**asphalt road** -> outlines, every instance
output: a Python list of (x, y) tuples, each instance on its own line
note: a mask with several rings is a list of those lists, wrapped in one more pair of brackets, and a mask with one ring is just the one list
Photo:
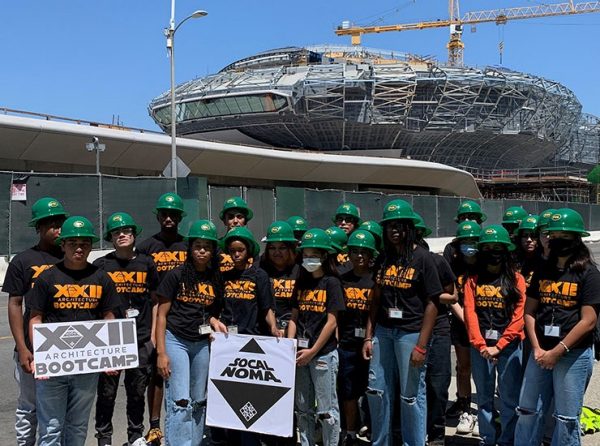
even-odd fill
[[(7, 304), (6, 295), (2, 293), (0, 299), (0, 372), (4, 379), (0, 380), (0, 405), (0, 444), (14, 444), (14, 417), (17, 394), (14, 378), (14, 366), (12, 358), (14, 346), (7, 319)], [(124, 389), (122, 384), (119, 389), (113, 421), (115, 426), (115, 434), (113, 438), (113, 445), (123, 445), (126, 441), (126, 422)], [(593, 376), (585, 398), (585, 404), (591, 407), (600, 408), (600, 362), (595, 364)], [(470, 437), (462, 437), (454, 436), (454, 427), (448, 427), (447, 432), (448, 439), (453, 445), (476, 444), (475, 438)], [(600, 433), (583, 436), (583, 446), (594, 446), (600, 444)], [(94, 415), (92, 411), (86, 446), (96, 446), (94, 435)], [(589, 245), (596, 259), (600, 260), (600, 243)], [(455, 393), (455, 380), (453, 376), (450, 392), (451, 398)]]

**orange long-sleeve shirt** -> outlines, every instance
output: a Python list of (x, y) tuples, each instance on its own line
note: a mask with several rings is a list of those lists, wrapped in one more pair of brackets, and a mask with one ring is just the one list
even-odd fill
[[(487, 346), (486, 341), (481, 332), (478, 315), (476, 311), (477, 299), (483, 299), (498, 298), (499, 294), (497, 288), (487, 284), (484, 285), (478, 284), (478, 276), (472, 276), (467, 279), (464, 288), (464, 311), (465, 323), (470, 343), (475, 348), (480, 351)], [(516, 273), (517, 287), (519, 294), (519, 298), (515, 306), (513, 314), (511, 319), (496, 343), (496, 347), (501, 350), (513, 341), (517, 339), (523, 340), (525, 336), (524, 329), (524, 313), (526, 284), (524, 278), (520, 273)], [(485, 305), (481, 305), (485, 309)]]

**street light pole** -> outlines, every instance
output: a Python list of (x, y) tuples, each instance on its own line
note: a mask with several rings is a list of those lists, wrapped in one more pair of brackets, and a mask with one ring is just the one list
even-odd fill
[[(96, 174), (98, 177), (98, 213), (100, 233), (103, 234), (103, 190), (102, 177), (100, 169), (100, 153), (105, 151), (106, 147), (105, 144), (101, 144), (98, 137), (94, 136), (93, 135), (91, 143), (86, 143), (85, 147), (88, 152), (95, 151), (96, 153)], [(101, 236), (100, 241), (100, 249), (103, 249), (103, 239)]]
[(167, 48), (170, 58), (170, 84), (171, 120), (171, 176), (174, 180), (175, 193), (177, 190), (177, 175), (178, 177), (177, 167), (176, 127), (176, 112), (175, 89), (175, 71), (174, 48), (174, 39), (176, 31), (183, 23), (192, 18), (198, 18), (206, 16), (208, 12), (199, 9), (184, 19), (176, 26), (175, 23), (175, 0), (171, 0), (171, 17), (169, 27), (164, 31), (167, 39)]

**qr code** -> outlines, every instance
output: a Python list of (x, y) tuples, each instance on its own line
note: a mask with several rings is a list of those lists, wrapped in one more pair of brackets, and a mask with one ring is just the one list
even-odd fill
[(257, 415), (257, 412), (253, 405), (249, 402), (247, 402), (240, 410), (240, 411), (242, 415), (245, 419), (247, 421), (251, 420), (253, 417)]

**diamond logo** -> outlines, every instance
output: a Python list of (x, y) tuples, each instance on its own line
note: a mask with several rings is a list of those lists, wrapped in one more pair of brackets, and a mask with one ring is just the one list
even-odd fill
[(252, 404), (248, 401), (240, 410), (240, 412), (246, 421), (249, 421), (256, 416), (258, 412), (256, 410)]
[(65, 344), (71, 348), (75, 348), (80, 341), (83, 337), (76, 329), (71, 326), (59, 337)]

